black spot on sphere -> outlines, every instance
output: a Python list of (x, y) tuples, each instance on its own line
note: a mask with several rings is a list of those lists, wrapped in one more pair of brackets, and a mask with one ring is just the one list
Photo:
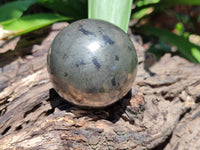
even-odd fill
[(116, 62), (117, 61), (119, 61), (119, 56), (117, 54), (115, 57)]
[(95, 58), (93, 58), (92, 61), (98, 71), (100, 69), (101, 67), (101, 66), (97, 59)]
[(108, 44), (113, 45), (114, 43), (113, 39), (112, 41), (111, 38), (109, 36), (105, 35), (103, 35), (104, 44), (107, 45)]
[(68, 55), (67, 57), (67, 54), (64, 54), (62, 57), (63, 60), (67, 59)]
[(79, 65), (86, 65), (86, 63), (82, 60), (77, 62), (76, 63), (76, 67), (79, 67)]
[(97, 31), (101, 34), (103, 34), (102, 29), (101, 27), (98, 27), (99, 30)]
[(82, 65), (86, 65), (86, 64), (82, 59), (79, 64)]
[(91, 35), (96, 37), (96, 36), (93, 32), (87, 31), (89, 30), (84, 29), (82, 25), (79, 25), (79, 26), (78, 30), (84, 34), (85, 35)]
[(67, 77), (68, 75), (68, 73), (66, 71), (64, 74), (64, 77)]
[(112, 84), (112, 86), (116, 86), (116, 82), (115, 78), (116, 77), (112, 78), (111, 82)]
[(129, 45), (128, 48), (131, 52), (132, 50), (132, 49)]

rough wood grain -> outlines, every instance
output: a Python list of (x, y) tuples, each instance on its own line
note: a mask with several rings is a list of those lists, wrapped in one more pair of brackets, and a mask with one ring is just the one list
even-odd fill
[(84, 149), (137, 149), (135, 150), (148, 149), (157, 150), (164, 149), (168, 150), (185, 149), (200, 150), (200, 143), (199, 139), (200, 135), (200, 66), (189, 62), (184, 59), (177, 56), (172, 57), (168, 54), (164, 55), (160, 60), (156, 60), (154, 56), (144, 51), (142, 47), (134, 41), (134, 37), (131, 36), (137, 50), (139, 61), (138, 75), (135, 83), (133, 84), (132, 89), (122, 100), (109, 107), (95, 110), (91, 109), (87, 110), (76, 107), (65, 101), (54, 91), (50, 82), (46, 68), (46, 57), (49, 46), (55, 36), (67, 23), (57, 23), (51, 27), (19, 38), (14, 42), (17, 46), (7, 46), (8, 43), (1, 47), (0, 52), (0, 149)]

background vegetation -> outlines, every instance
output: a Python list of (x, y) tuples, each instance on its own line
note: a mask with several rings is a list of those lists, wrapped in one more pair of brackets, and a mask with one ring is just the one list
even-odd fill
[[(132, 31), (135, 35), (140, 35), (143, 41), (143, 45), (151, 52), (155, 54), (158, 58), (166, 53), (170, 53), (173, 55), (179, 55), (184, 57), (190, 61), (196, 63), (200, 62), (200, 0), (133, 0), (129, 0), (132, 6), (130, 22), (129, 24)], [(96, 5), (97, 7), (101, 4), (96, 3), (89, 6), (89, 16), (88, 13), (88, 0), (2, 0), (0, 2), (0, 39), (7, 40), (11, 39), (15, 37), (49, 25), (55, 22), (64, 21), (73, 22), (73, 21), (89, 17), (94, 16), (96, 10), (90, 11)], [(127, 0), (117, 0), (114, 6), (114, 2), (112, 7), (118, 7), (123, 5), (121, 4)], [(97, 13), (102, 13), (101, 15), (109, 14), (112, 9), (106, 9), (106, 11)], [(129, 11), (120, 12), (121, 16), (129, 15)], [(121, 20), (122, 24), (127, 21)], [(123, 28), (126, 32), (126, 26)], [(93, 1), (89, 0), (89, 4)], [(129, 9), (129, 5), (125, 6)], [(126, 20), (130, 18), (126, 16)], [(105, 3), (103, 5), (107, 6)], [(120, 15), (115, 13), (116, 15)]]

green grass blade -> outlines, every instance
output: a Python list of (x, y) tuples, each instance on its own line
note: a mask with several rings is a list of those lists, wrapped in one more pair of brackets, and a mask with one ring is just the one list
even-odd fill
[(167, 30), (161, 29), (156, 28), (148, 26), (141, 26), (143, 27), (139, 27), (138, 29), (150, 34), (154, 35), (158, 37), (162, 40), (173, 45), (177, 47), (180, 52), (186, 58), (192, 62), (199, 63), (200, 63), (200, 47), (190, 42), (185, 38), (181, 36), (179, 36)]
[(132, 4), (132, 0), (89, 0), (88, 7), (89, 10), (88, 15), (89, 18), (98, 19), (104, 20), (114, 24), (119, 27), (126, 32), (127, 32), (130, 16)]
[(148, 0), (144, 1), (140, 1), (136, 2), (136, 7), (133, 11), (132, 19), (133, 18), (140, 18), (145, 17), (146, 13), (144, 12), (146, 11), (150, 8), (154, 8), (155, 10), (159, 10), (166, 7), (177, 5), (200, 5), (200, 0), (153, 0), (151, 1)]
[(51, 24), (55, 22), (66, 20), (70, 20), (71, 19), (57, 14), (45, 13), (41, 13), (39, 14), (29, 15), (13, 20), (12, 22), (0, 24), (3, 25), (3, 29), (12, 31), (16, 31), (16, 34), (13, 36), (16, 36), (32, 31), (43, 27)]
[(25, 11), (33, 4), (37, 2), (37, 0), (23, 0), (19, 1), (9, 2), (1, 6), (0, 7), (0, 22), (6, 21), (12, 19), (21, 17), (24, 11)]
[(165, 6), (168, 5), (166, 6), (173, 5), (200, 5), (200, 0), (161, 0), (160, 3), (161, 4)]

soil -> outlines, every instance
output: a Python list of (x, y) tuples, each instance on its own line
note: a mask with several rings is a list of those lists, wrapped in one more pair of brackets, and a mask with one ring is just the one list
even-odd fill
[(147, 149), (154, 150), (180, 150), (184, 149), (193, 150), (200, 150), (200, 65), (191, 63), (183, 58), (166, 54), (158, 60), (154, 55), (147, 52), (141, 45), (137, 43), (134, 35), (129, 34), (136, 48), (139, 60), (138, 65), (138, 72), (136, 80), (133, 84), (131, 89), (127, 95), (116, 103), (108, 107), (100, 109), (85, 109), (79, 108), (67, 102), (58, 95), (53, 88), (50, 82), (46, 67), (46, 58), (48, 49), (52, 41), (56, 35), (68, 23), (56, 23), (50, 27), (25, 35), (3, 44), (0, 48), (0, 149), (4, 150), (11, 149), (76, 149), (97, 149), (101, 150), (108, 149), (130, 149), (143, 150)]

